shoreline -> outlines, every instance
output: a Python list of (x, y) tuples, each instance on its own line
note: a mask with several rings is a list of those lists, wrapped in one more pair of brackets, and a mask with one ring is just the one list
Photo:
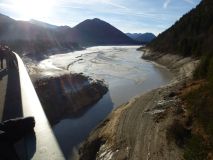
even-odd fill
[(168, 143), (167, 134), (166, 132), (169, 125), (171, 124), (175, 117), (180, 116), (177, 112), (181, 109), (181, 101), (178, 95), (181, 89), (192, 76), (193, 71), (199, 61), (189, 58), (185, 58), (169, 54), (157, 54), (152, 52), (148, 49), (146, 49), (142, 57), (146, 60), (153, 61), (168, 68), (174, 75), (174, 79), (166, 85), (153, 90), (131, 100), (126, 104), (122, 105), (114, 110), (112, 112), (96, 129), (91, 132), (89, 136), (81, 146), (79, 150), (79, 159), (85, 160), (100, 159), (143, 159), (182, 159), (182, 154), (181, 149), (177, 147), (174, 143)]
[[(94, 79), (81, 73), (71, 73), (70, 71), (56, 68), (46, 69), (39, 68), (38, 63), (31, 61), (26, 65), (32, 81), (43, 108), (51, 125), (55, 125), (67, 117), (73, 117), (77, 116), (82, 113), (100, 100), (108, 91), (108, 87), (103, 80)], [(93, 96), (89, 95), (92, 94)]]
[[(108, 91), (108, 89), (104, 82), (99, 80), (92, 80), (88, 77), (81, 74), (66, 74), (57, 77), (53, 77), (43, 78), (36, 81), (34, 83), (35, 88), (44, 110), (46, 114), (48, 119), (52, 125), (56, 124), (67, 117), (71, 117), (81, 113), (84, 110), (86, 110), (94, 104), (98, 102)], [(93, 96), (89, 95), (92, 94)]]

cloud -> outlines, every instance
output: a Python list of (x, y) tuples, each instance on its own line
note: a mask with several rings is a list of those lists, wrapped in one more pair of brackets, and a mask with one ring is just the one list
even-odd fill
[(11, 6), (11, 5), (5, 2), (0, 2), (0, 7), (5, 8), (10, 8)]
[[(173, 0), (165, 0), (163, 5), (163, 9), (164, 7), (166, 9), (171, 2)], [(195, 4), (193, 0), (182, 0), (185, 2), (191, 4)]]
[(165, 7), (166, 9), (171, 2), (171, 0), (165, 0), (164, 4), (163, 5), (164, 9)]
[(110, 0), (111, 1), (107, 0), (104, 0), (103, 3), (110, 5), (114, 7), (120, 8), (123, 9), (128, 9), (126, 6), (118, 4), (119, 3), (115, 3)]
[(186, 2), (192, 4), (194, 4), (194, 1), (192, 0), (183, 0)]
[[(172, 24), (184, 13), (193, 6), (200, 0), (162, 0), (155, 2), (148, 0), (133, 0), (129, 1), (119, 0), (50, 0), (55, 2), (54, 8), (54, 12), (49, 16), (39, 20), (46, 21), (49, 23), (60, 25), (68, 25), (73, 26), (86, 19), (92, 18), (96, 17), (104, 20), (125, 31), (132, 30), (145, 31), (145, 30), (149, 31), (153, 30), (153, 32), (158, 33), (168, 27)], [(9, 16), (16, 19), (22, 19), (16, 10), (16, 7), (12, 4), (14, 4), (14, 0), (0, 0), (0, 12)], [(125, 23), (128, 21), (130, 23)], [(147, 25), (146, 27), (145, 22)], [(33, 0), (31, 1), (37, 1)]]
[(0, 3), (0, 13), (5, 14), (10, 13), (13, 12), (11, 13), (16, 13), (16, 9), (15, 6), (12, 5), (8, 2), (3, 2), (5, 1), (1, 2)]
[(70, 5), (70, 4), (85, 5), (83, 6), (87, 5), (102, 4), (113, 6), (113, 7), (123, 9), (127, 9), (127, 7), (123, 5), (116, 3), (111, 0), (88, 0), (84, 1), (78, 0), (62, 0), (57, 2), (59, 2), (59, 4), (66, 4)]

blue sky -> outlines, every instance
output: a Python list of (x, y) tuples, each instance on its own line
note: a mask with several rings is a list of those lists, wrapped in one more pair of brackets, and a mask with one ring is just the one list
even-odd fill
[(140, 33), (148, 32), (152, 32), (157, 35), (169, 27), (184, 14), (189, 11), (202, 1), (200, 0), (134, 0), (0, 0), (0, 12), (9, 16), (15, 19), (24, 20), (35, 19), (58, 25), (67, 25), (72, 27), (86, 19), (99, 18), (108, 22), (124, 32), (142, 32)]

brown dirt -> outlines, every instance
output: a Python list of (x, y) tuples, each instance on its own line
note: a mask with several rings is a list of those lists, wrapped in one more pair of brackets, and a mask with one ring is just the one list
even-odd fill
[[(182, 149), (177, 147), (173, 142), (169, 142), (167, 136), (167, 129), (172, 123), (174, 119), (186, 119), (185, 111), (182, 107), (182, 103), (179, 97), (180, 91), (185, 85), (187, 80), (190, 79), (192, 71), (199, 62), (189, 58), (183, 60), (179, 57), (167, 54), (158, 55), (154, 54), (155, 55), (149, 55), (147, 59), (155, 61), (166, 66), (175, 74), (175, 78), (169, 85), (156, 89), (136, 98), (131, 100), (130, 102), (119, 107), (112, 112), (105, 121), (100, 124), (90, 135), (86, 141), (82, 145), (79, 151), (81, 160), (90, 160), (94, 159), (101, 160), (171, 160), (179, 160), (183, 159)], [(101, 139), (102, 143), (95, 147), (97, 148), (91, 152), (92, 146), (97, 139)]]

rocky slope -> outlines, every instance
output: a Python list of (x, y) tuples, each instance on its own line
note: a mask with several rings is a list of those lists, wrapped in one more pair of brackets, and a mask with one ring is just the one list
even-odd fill
[[(173, 57), (167, 56), (168, 60), (164, 55), (156, 57), (152, 53), (147, 51), (144, 57), (154, 60), (163, 64), (167, 63), (169, 68), (175, 75), (174, 80), (168, 85), (152, 91), (131, 100), (130, 102), (119, 107), (110, 114), (107, 119), (103, 122), (92, 132), (88, 138), (82, 145), (79, 151), (80, 159), (84, 160), (101, 159), (99, 160), (108, 159), (114, 159), (118, 160), (127, 159), (137, 160), (144, 159), (163, 159), (161, 160), (169, 159), (182, 159), (183, 157), (182, 149), (177, 147), (173, 142), (169, 143), (167, 131), (173, 120), (178, 117), (184, 117), (184, 114), (178, 114), (183, 111), (181, 101), (178, 95), (181, 89), (185, 84), (187, 80), (191, 78), (191, 74), (198, 62), (190, 58), (186, 59), (183, 59), (179, 56)], [(169, 66), (168, 61), (173, 64)]]
[(192, 78), (194, 69), (197, 67), (200, 62), (200, 60), (195, 58), (190, 57), (186, 57), (178, 55), (166, 53), (156, 52), (149, 48), (142, 48), (140, 49), (144, 52), (142, 56), (143, 59), (150, 60), (160, 64), (168, 68), (174, 73), (175, 73), (176, 77), (175, 79), (179, 80), (188, 79), (189, 77)]
[[(212, 46), (213, 38), (213, 23), (212, 19), (213, 15), (213, 0), (202, 0), (199, 5), (185, 15), (171, 27), (167, 30), (161, 34), (151, 43), (148, 46), (151, 50), (161, 54), (171, 53), (175, 55), (181, 55), (184, 57), (190, 56), (195, 57), (201, 61), (199, 66), (196, 69), (193, 75), (193, 80), (188, 83), (186, 89), (183, 89), (183, 93), (181, 97), (186, 105), (186, 109), (189, 114), (191, 118), (191, 130), (192, 134), (187, 140), (187, 142), (184, 147), (184, 157), (186, 160), (197, 159), (201, 160), (206, 159), (213, 159), (213, 106), (212, 108), (213, 100), (213, 44)], [(174, 127), (180, 126), (174, 122)], [(188, 128), (185, 125), (184, 128)]]
[(108, 90), (105, 84), (101, 81), (95, 81), (91, 79), (80, 74), (68, 74), (57, 77), (53, 77), (43, 78), (34, 82), (34, 85), (45, 112), (52, 125), (56, 123), (63, 118), (67, 116), (71, 117), (72, 116), (76, 116), (82, 111), (86, 110), (88, 106), (90, 106), (98, 101)]

